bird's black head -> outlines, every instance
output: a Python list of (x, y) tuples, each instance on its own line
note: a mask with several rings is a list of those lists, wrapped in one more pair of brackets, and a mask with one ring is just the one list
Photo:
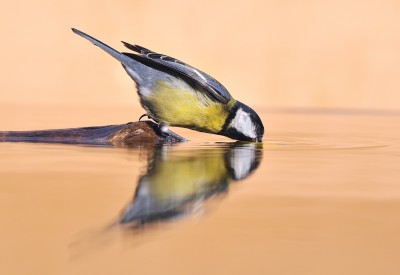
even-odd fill
[(264, 127), (260, 118), (256, 112), (252, 109), (246, 105), (238, 101), (237, 101), (232, 108), (228, 117), (225, 122), (223, 127), (219, 134), (234, 139), (242, 141), (250, 141), (261, 142), (264, 132)]

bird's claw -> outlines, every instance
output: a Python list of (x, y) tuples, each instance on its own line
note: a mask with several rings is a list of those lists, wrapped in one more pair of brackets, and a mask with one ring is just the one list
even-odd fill
[(144, 114), (140, 116), (138, 120), (141, 121), (142, 118), (147, 116), (149, 118), (148, 114)]

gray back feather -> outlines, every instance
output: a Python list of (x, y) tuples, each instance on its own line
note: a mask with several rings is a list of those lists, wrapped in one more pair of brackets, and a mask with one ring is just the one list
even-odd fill
[[(157, 53), (145, 48), (138, 45), (132, 45), (126, 42), (122, 42), (126, 47), (140, 54), (142, 62), (152, 63), (161, 69), (162, 69), (168, 73), (173, 73), (177, 74), (190, 82), (194, 82), (198, 85), (202, 87), (205, 92), (213, 99), (223, 103), (227, 103), (231, 98), (230, 94), (224, 86), (219, 82), (215, 79), (209, 75), (179, 60), (169, 56)], [(133, 54), (129, 54), (133, 58), (135, 58)]]
[(224, 86), (212, 77), (205, 73), (172, 57), (165, 55), (159, 54), (138, 45), (134, 45), (124, 42), (123, 43), (126, 47), (134, 51), (139, 54), (121, 53), (112, 48), (100, 41), (76, 29), (72, 28), (73, 32), (86, 39), (102, 49), (122, 63), (123, 66), (128, 73), (138, 85), (139, 90), (146, 87), (149, 88), (154, 84), (155, 80), (166, 79), (170, 79), (169, 75), (176, 76), (189, 83), (187, 84), (200, 86), (205, 93), (212, 99), (222, 103), (228, 103), (231, 98), (230, 94)]

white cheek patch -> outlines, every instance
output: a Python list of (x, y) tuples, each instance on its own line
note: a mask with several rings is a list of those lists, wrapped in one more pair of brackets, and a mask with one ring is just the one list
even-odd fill
[(233, 120), (231, 121), (230, 126), (234, 128), (239, 132), (250, 138), (255, 138), (257, 137), (256, 132), (256, 128), (251, 119), (250, 114), (244, 111), (240, 108), (239, 108)]

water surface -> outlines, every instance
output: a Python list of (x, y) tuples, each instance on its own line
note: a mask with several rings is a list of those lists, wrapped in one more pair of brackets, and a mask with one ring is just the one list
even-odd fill
[(400, 226), (400, 116), (387, 114), (344, 113), (269, 112), (262, 115), (267, 131), (264, 144), (236, 143), (222, 137), (175, 130), (193, 141), (184, 144), (166, 145), (141, 145), (134, 148), (121, 148), (52, 144), (0, 143), (0, 242), (0, 274), (304, 274), (399, 274)]

